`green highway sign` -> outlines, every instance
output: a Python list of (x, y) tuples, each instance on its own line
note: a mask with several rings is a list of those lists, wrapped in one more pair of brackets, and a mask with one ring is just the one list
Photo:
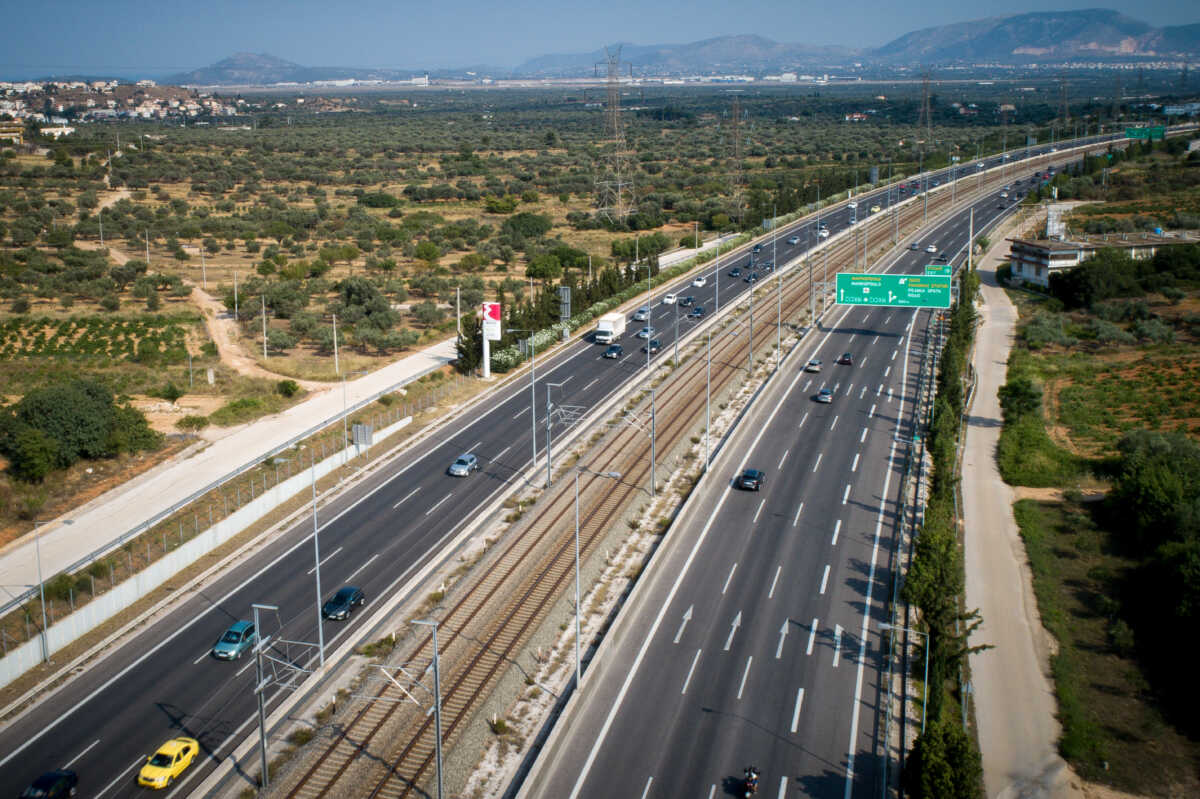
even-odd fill
[(838, 304), (913, 307), (949, 308), (951, 301), (951, 280), (950, 276), (843, 273), (837, 273), (836, 278), (836, 300)]
[(926, 265), (924, 274), (928, 276), (933, 275), (951, 277), (952, 275), (952, 265), (948, 264), (934, 264)]
[(1126, 128), (1125, 133), (1125, 137), (1133, 139), (1148, 139), (1152, 140), (1156, 139), (1161, 140), (1165, 138), (1165, 126), (1148, 126), (1144, 127)]

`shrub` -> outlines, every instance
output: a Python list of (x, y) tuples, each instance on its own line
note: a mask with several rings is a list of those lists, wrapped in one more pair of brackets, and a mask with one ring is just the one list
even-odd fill
[(286, 398), (292, 398), (299, 392), (300, 388), (299, 384), (294, 380), (288, 379), (278, 381), (276, 385), (276, 391), (282, 396)]
[(178, 420), (175, 425), (178, 429), (188, 431), (198, 431), (209, 425), (207, 417), (200, 415), (186, 415)]

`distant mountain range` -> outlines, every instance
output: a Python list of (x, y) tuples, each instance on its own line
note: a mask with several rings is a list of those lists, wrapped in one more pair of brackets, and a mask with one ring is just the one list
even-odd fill
[[(644, 76), (747, 73), (753, 74), (844, 66), (854, 63), (870, 66), (1003, 63), (1008, 64), (1050, 64), (1079, 61), (1200, 58), (1200, 23), (1157, 28), (1109, 9), (1089, 10), (1040, 12), (989, 18), (912, 31), (878, 48), (859, 50), (843, 47), (782, 43), (757, 35), (727, 35), (685, 44), (643, 45), (621, 44), (621, 60), (633, 65), (634, 74)], [(270, 55), (241, 53), (204, 68), (167, 77), (164, 82), (188, 85), (262, 85), (355, 79), (361, 80), (404, 81), (426, 73), (422, 70), (305, 67)], [(466, 77), (472, 75), (506, 78), (578, 77), (604, 73), (605, 50), (586, 53), (541, 55), (511, 69), (481, 66), (429, 72), (433, 77)]]

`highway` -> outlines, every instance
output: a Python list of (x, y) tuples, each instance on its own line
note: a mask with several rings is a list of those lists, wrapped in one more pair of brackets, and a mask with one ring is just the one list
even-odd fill
[[(882, 307), (844, 307), (830, 314), (829, 326), (814, 330), (792, 355), (716, 464), (707, 490), (670, 533), (673, 543), (654, 573), (645, 598), (625, 610), (641, 623), (621, 637), (595, 681), (584, 678), (585, 698), (566, 738), (550, 750), (546, 781), (531, 787), (530, 795), (545, 797), (714, 797), (736, 792), (747, 764), (760, 768), (762, 796), (872, 797), (880, 794), (878, 709), (882, 705), (880, 624), (893, 565), (893, 534), (906, 443), (913, 435), (912, 414), (929, 311)], [(961, 212), (924, 238), (963, 258), (967, 213)], [(889, 271), (920, 274), (931, 256), (906, 250)], [(977, 231), (1004, 213), (993, 194), (975, 204)], [(733, 480), (746, 467), (767, 472), (762, 492), (738, 490)], [(833, 403), (819, 405), (813, 397), (821, 388), (833, 389)], [(804, 371), (812, 357), (824, 361), (820, 373)], [(853, 354), (853, 366), (835, 363), (844, 351)]]
[[(133, 635), (107, 657), (0, 730), (0, 792), (16, 795), (43, 771), (67, 766), (80, 774), (80, 792), (92, 797), (121, 797), (141, 791), (134, 784), (138, 767), (161, 742), (181, 734), (199, 739), (203, 755), (178, 784), (175, 794), (195, 785), (253, 728), (253, 661), (217, 662), (206, 653), (233, 620), (249, 618), (251, 602), (277, 605), (281, 610), (264, 618), (263, 633), (295, 641), (317, 640), (317, 599), (311, 519), (306, 519)], [(645, 356), (633, 335), (642, 325), (630, 321), (624, 340), (626, 355), (617, 362), (600, 358), (603, 347), (579, 340), (537, 366), (536, 407), (531, 411), (529, 381), (511, 382), (460, 416), (458, 421), (400, 454), (369, 480), (351, 490), (320, 518), (321, 592), (325, 598), (348, 582), (364, 588), (368, 607), (351, 621), (324, 623), (327, 652), (355, 631), (376, 601), (391, 594), (426, 563), (440, 556), (444, 546), (531, 465), (530, 414), (537, 416), (538, 447), (543, 446), (545, 383), (557, 383), (553, 400), (592, 409), (645, 369)], [(749, 247), (722, 258), (718, 274), (710, 266), (706, 287), (698, 288), (683, 280), (655, 287), (656, 298), (670, 291), (691, 296), (713, 314), (719, 289), (721, 308), (748, 288), (744, 280), (727, 275), (732, 266), (749, 266)], [(779, 229), (775, 262), (786, 263), (816, 241), (814, 220)], [(651, 321), (664, 348), (656, 358), (670, 357), (676, 307), (655, 302)], [(468, 450), (480, 456), (482, 471), (464, 479), (447, 477), (446, 468), (457, 455)], [(310, 668), (316, 656), (312, 647), (278, 645), (276, 654)], [(843, 206), (820, 217), (834, 235), (847, 227), (850, 212)], [(862, 397), (821, 408), (811, 417), (814, 436), (826, 412), (844, 415)], [(863, 462), (854, 482), (878, 478), (878, 452)], [(875, 204), (887, 208), (886, 190), (857, 196), (860, 211)], [(864, 377), (880, 363), (855, 368), (854, 392), (862, 391)], [(817, 608), (812, 615), (822, 622), (819, 641), (827, 639), (829, 613)], [(844, 466), (831, 451), (822, 464), (821, 475)], [(872, 317), (861, 320), (890, 336), (901, 332)], [(268, 694), (268, 713), (284, 697), (285, 690), (274, 686)], [(807, 446), (788, 454), (797, 469), (807, 456)], [(850, 416), (845, 415), (832, 435), (845, 435)], [(763, 497), (783, 495), (776, 481)], [(798, 629), (789, 637), (791, 645), (808, 634)], [(750, 569), (730, 585), (743, 586)], [(769, 240), (759, 258), (772, 257)], [(801, 238), (795, 246), (785, 244), (793, 233)], [(750, 638), (748, 623), (738, 645)], [(737, 593), (750, 606), (744, 586)], [(681, 334), (692, 323), (680, 321)], [(556, 439), (567, 431), (558, 424)]]

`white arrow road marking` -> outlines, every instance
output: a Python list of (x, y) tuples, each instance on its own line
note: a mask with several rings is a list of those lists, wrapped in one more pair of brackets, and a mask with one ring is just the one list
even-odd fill
[(725, 651), (729, 651), (734, 637), (737, 630), (740, 627), (742, 615), (740, 610), (731, 624), (731, 629), (728, 637), (723, 649)]
[(685, 628), (692, 617), (693, 611), (693, 606), (690, 605), (683, 615), (682, 620), (676, 635), (673, 641), (676, 645), (678, 643), (683, 633)]
[(779, 639), (775, 655), (775, 659), (780, 659), (781, 657), (782, 651), (788, 630), (789, 621), (786, 618), (779, 631)]

